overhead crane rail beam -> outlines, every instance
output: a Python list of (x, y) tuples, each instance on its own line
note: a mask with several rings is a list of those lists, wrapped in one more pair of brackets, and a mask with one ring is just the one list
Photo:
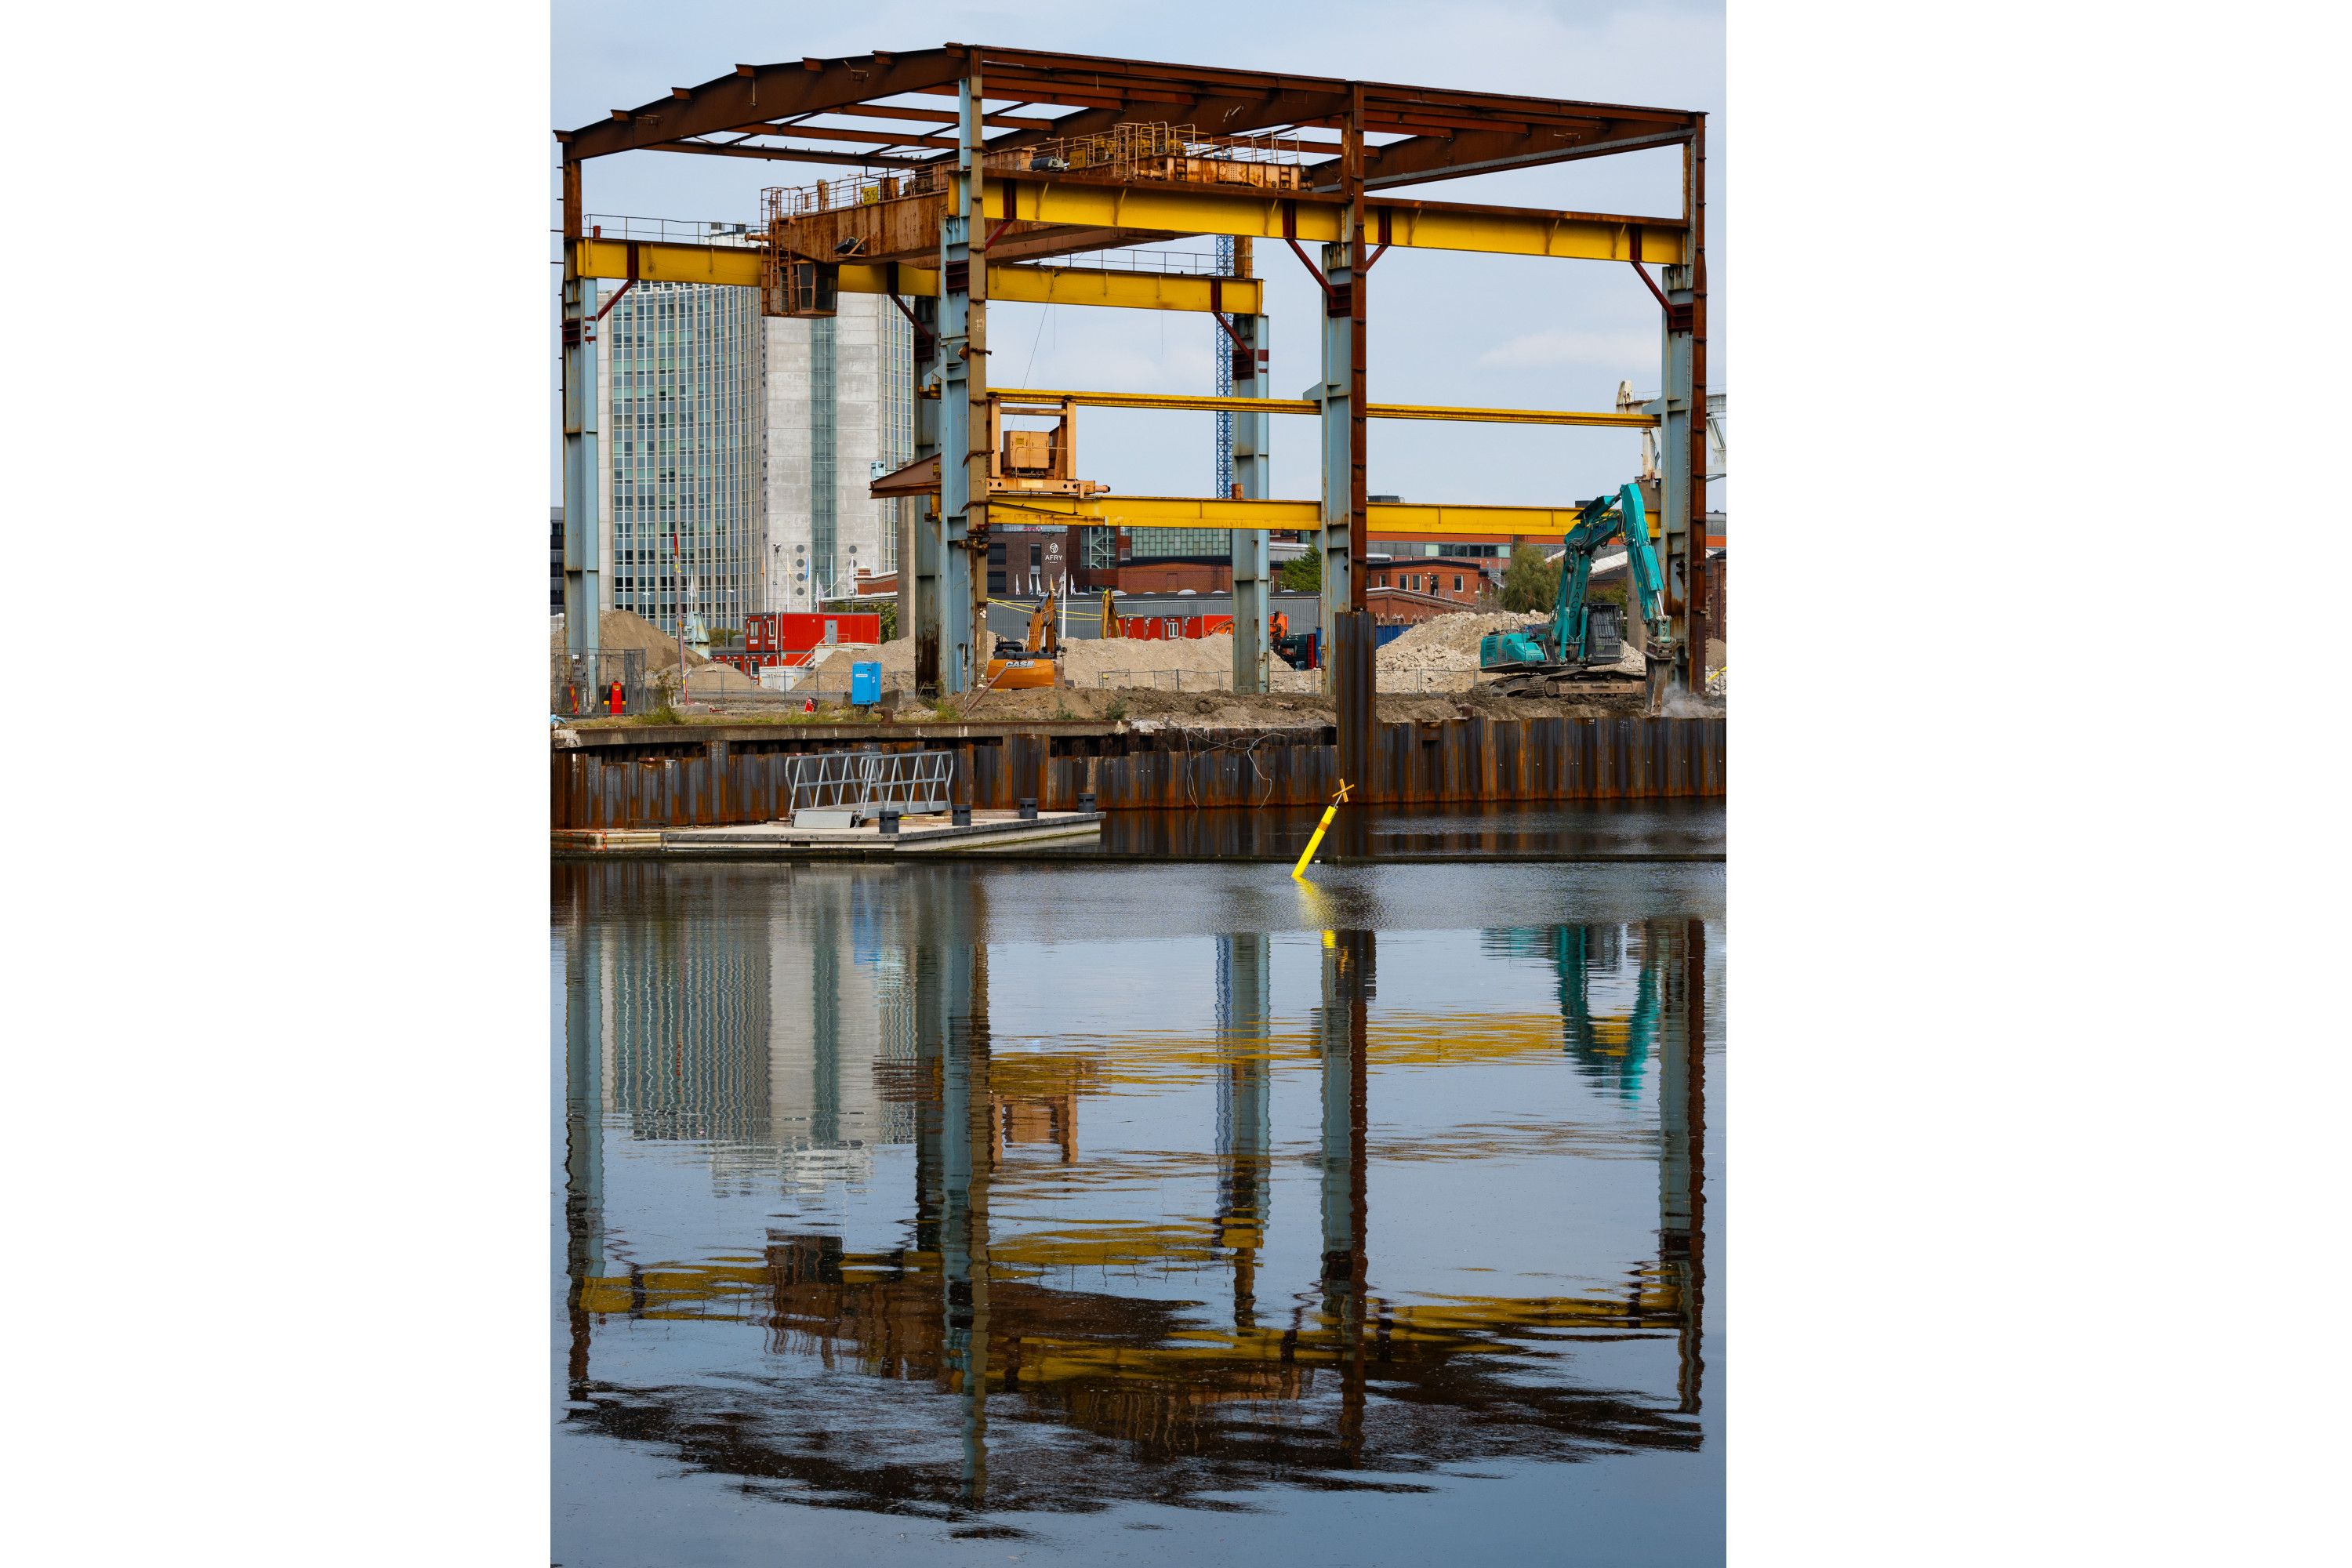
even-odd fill
[[(1310, 500), (1265, 500), (1106, 495), (1082, 498), (1037, 497), (1032, 491), (991, 491), (990, 510), (1006, 523), (1061, 522), (1065, 525), (1313, 531), (1321, 525), (1322, 502)], [(1369, 508), (1369, 531), (1386, 535), (1559, 538), (1579, 524), (1579, 508), (1372, 502)]]
[[(1076, 177), (1007, 178), (992, 173), (984, 183), (987, 220), (1018, 236), (1020, 226), (1333, 243), (1342, 239), (1349, 207), (1339, 198), (1305, 194), (1269, 195), (1244, 187), (1102, 182)], [(1681, 219), (1421, 201), (1366, 201), (1366, 240), (1382, 246), (1550, 258), (1671, 265), (1681, 262), (1689, 230)], [(794, 249), (806, 256), (862, 255), (871, 258), (924, 254), (926, 236), (934, 236), (952, 193), (930, 190), (865, 205), (834, 208), (795, 217), (783, 228)]]
[[(1032, 399), (1110, 408), (1222, 412), (1311, 416), (1320, 414), (1320, 405), (1311, 399), (1260, 398), (1176, 394), (1097, 392), (1071, 390), (1000, 389), (993, 394), (1003, 400)], [(1549, 410), (1371, 403), (1367, 408), (1369, 417), (1379, 418), (1646, 429), (1658, 426), (1658, 416), (1639, 412)]]
[[(988, 297), (1002, 301), (1208, 312), (1213, 306), (1232, 314), (1263, 313), (1262, 280), (1118, 269), (997, 265), (988, 268)], [(573, 242), (577, 270), (582, 277), (615, 280), (629, 279), (754, 288), (761, 284), (761, 253), (751, 247), (589, 237)], [(839, 269), (838, 289), (843, 293), (880, 294), (891, 292), (891, 268), (887, 265), (844, 263)], [(902, 264), (897, 268), (897, 292), (908, 298), (937, 298), (940, 291), (938, 268)]]

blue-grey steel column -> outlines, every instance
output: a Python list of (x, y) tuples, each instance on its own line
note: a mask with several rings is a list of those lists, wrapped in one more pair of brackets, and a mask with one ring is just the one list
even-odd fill
[[(899, 634), (916, 638), (915, 680), (918, 691), (929, 697), (938, 695), (940, 606), (942, 599), (942, 550), (938, 521), (924, 510), (934, 502), (919, 497), (900, 502), (910, 511), (908, 557), (902, 562), (902, 611)], [(929, 367), (918, 366), (918, 386), (914, 405), (915, 457), (918, 460), (940, 456), (945, 349), (939, 332), (939, 301), (934, 298), (918, 298), (913, 304), (918, 324), (929, 329), (933, 357)]]
[(581, 165), (567, 156), (562, 164), (563, 263), (561, 327), (563, 438), (564, 597), (567, 653), (585, 657), (585, 678), (592, 685), (597, 680), (601, 599), (598, 563), (600, 448), (595, 355), (589, 333), (594, 310), (594, 283), (578, 274), (575, 243), (582, 234)]
[[(1237, 692), (1264, 692), (1269, 689), (1270, 553), (1266, 530), (1235, 530), (1231, 536), (1234, 633), (1232, 648), (1234, 686)], [(1269, 498), (1271, 416), (1261, 413), (1232, 414), (1232, 478), (1244, 499), (1263, 500)], [(1220, 347), (1232, 354), (1234, 391), (1240, 396), (1270, 398), (1270, 329), (1265, 315), (1234, 315), (1233, 324), (1243, 343), (1223, 342)]]
[[(1352, 321), (1343, 308), (1335, 313), (1328, 303), (1323, 324), (1323, 360), (1321, 386), (1309, 394), (1320, 405), (1322, 525), (1317, 539), (1322, 560), (1322, 624), (1326, 647), (1324, 689), (1332, 689), (1328, 644), (1339, 616), (1351, 608), (1351, 556), (1361, 549), (1350, 537), (1353, 474), (1350, 418), (1353, 332)], [(1329, 300), (1344, 300), (1353, 282), (1349, 244), (1343, 242), (1323, 246), (1322, 263)]]
[[(1662, 329), (1661, 398), (1649, 408), (1660, 416), (1659, 461), (1661, 473), (1660, 562), (1665, 583), (1665, 607), (1671, 621), (1678, 617), (1696, 575), (1690, 523), (1696, 510), (1692, 490), (1692, 441), (1704, 414), (1693, 407), (1694, 339), (1686, 309), (1692, 299), (1688, 267), (1664, 267), (1664, 289), (1670, 305), (1682, 308), (1668, 315)], [(1686, 652), (1682, 626), (1675, 626), (1673, 650), (1678, 668)]]
[(985, 205), (981, 148), (983, 95), (976, 56), (959, 91), (960, 128), (954, 206), (942, 220), (940, 310), (942, 375), (940, 410), (941, 590), (938, 623), (940, 691), (961, 693), (974, 685), (975, 583), (984, 591), (986, 565), (972, 561), (972, 537), (985, 538), (990, 435), (987, 405), (985, 244)]

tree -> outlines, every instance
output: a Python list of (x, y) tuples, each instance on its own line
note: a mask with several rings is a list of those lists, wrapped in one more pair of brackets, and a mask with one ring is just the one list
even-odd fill
[(1308, 593), (1319, 593), (1322, 584), (1321, 553), (1319, 548), (1311, 544), (1305, 552), (1285, 563), (1277, 574), (1277, 584), (1283, 591)]
[(1557, 584), (1558, 567), (1546, 560), (1544, 552), (1532, 545), (1520, 545), (1514, 552), (1501, 584), (1500, 600), (1503, 610), (1514, 613), (1543, 613), (1551, 610)]

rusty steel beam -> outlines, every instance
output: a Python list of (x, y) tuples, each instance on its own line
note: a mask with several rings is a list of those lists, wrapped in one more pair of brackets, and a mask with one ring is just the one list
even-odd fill
[(655, 143), (638, 150), (762, 159), (772, 161), (835, 164), (865, 168), (899, 168), (917, 170), (926, 167), (925, 162), (877, 153), (852, 153), (793, 146), (784, 147), (685, 142)]
[(571, 132), (567, 147), (574, 158), (586, 159), (683, 142), (732, 125), (844, 109), (866, 100), (887, 98), (959, 80), (965, 57), (962, 50), (931, 49), (887, 57), (875, 56), (817, 62), (814, 70), (805, 62), (737, 68), (734, 73), (695, 87), (684, 101), (667, 97), (635, 110), (615, 110), (614, 117)]
[(911, 94), (952, 94), (968, 60), (978, 59), (999, 101), (1045, 104), (1087, 110), (1053, 122), (1015, 125), (1011, 116), (989, 116), (983, 123), (1023, 136), (1084, 134), (1146, 110), (1156, 119), (1192, 124), (1205, 133), (1232, 133), (1281, 124), (1334, 126), (1346, 116), (1351, 92), (1361, 89), (1361, 130), (1406, 129), (1481, 135), (1494, 130), (1568, 130), (1590, 138), (1601, 126), (1687, 132), (1696, 116), (1672, 110), (1368, 82), (1277, 72), (1180, 65), (1021, 49), (954, 47), (736, 68), (732, 74), (693, 88), (672, 88), (667, 96), (560, 135), (577, 159), (685, 142), (730, 125), (831, 113), (947, 121), (935, 111), (873, 101)]

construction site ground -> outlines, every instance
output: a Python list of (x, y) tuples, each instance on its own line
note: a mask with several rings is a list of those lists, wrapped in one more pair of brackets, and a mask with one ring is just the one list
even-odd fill
[[(969, 701), (950, 698), (936, 705), (902, 696), (894, 717), (897, 722), (1123, 721), (1138, 727), (1162, 723), (1188, 728), (1282, 728), (1332, 722), (1335, 709), (1328, 696), (1303, 693), (1246, 694), (1105, 689), (1036, 689), (986, 692)], [(1381, 694), (1377, 713), (1384, 722), (1410, 722), (1460, 718), (1579, 718), (1640, 717), (1648, 711), (1639, 682), (1595, 683), (1585, 693), (1567, 698), (1509, 698), (1483, 688), (1463, 692)], [(772, 703), (704, 704), (698, 701), (662, 721), (737, 725), (748, 723), (835, 724), (882, 721), (876, 712), (820, 702), (814, 714)], [(1695, 717), (1725, 711), (1722, 698), (1696, 700), (1676, 693), (1666, 704), (1668, 716)], [(650, 722), (650, 715), (633, 718), (576, 720), (572, 727), (585, 729)]]

